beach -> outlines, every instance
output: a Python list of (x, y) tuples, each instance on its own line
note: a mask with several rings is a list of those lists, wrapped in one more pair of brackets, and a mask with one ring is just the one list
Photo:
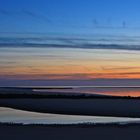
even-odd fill
[(61, 139), (59, 140), (94, 140), (92, 139), (99, 140), (126, 140), (139, 139), (140, 137), (140, 132), (139, 134), (140, 126), (140, 125), (134, 124), (126, 125), (110, 124), (90, 125), (86, 124), (80, 125), (19, 125), (21, 124), (15, 125), (13, 124), (9, 125), (1, 124), (0, 127), (0, 136), (1, 140), (7, 140), (11, 139), (18, 140), (32, 139), (36, 140), (40, 139), (55, 140)]

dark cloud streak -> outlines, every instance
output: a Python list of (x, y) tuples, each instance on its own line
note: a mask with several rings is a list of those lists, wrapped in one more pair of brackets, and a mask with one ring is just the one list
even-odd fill
[(51, 23), (52, 25), (52, 22), (48, 17), (38, 13), (35, 13), (35, 12), (24, 9), (24, 10), (21, 11), (22, 13), (35, 19), (41, 20), (47, 22), (47, 23)]
[(89, 49), (101, 49), (118, 50), (129, 50), (140, 51), (140, 47), (139, 43), (135, 44), (131, 44), (123, 43), (121, 45), (120, 41), (114, 42), (108, 40), (105, 44), (104, 41), (100, 40), (102, 41), (97, 40), (97, 43), (94, 39), (93, 41), (88, 39), (77, 38), (59, 37), (39, 37), (31, 38), (33, 37), (25, 38), (7, 38), (1, 37), (0, 40), (0, 47), (37, 47), (42, 48), (40, 47), (46, 48), (44, 47), (51, 48), (72, 48)]
[(6, 10), (0, 9), (0, 15), (6, 16), (10, 16), (15, 15), (15, 12), (8, 11)]
[(39, 13), (38, 13), (31, 11), (30, 11), (26, 9), (19, 11), (9, 11), (4, 9), (0, 9), (0, 15), (6, 16), (9, 17), (18, 16), (22, 16), (22, 14), (23, 14), (30, 17), (38, 20), (43, 21), (47, 23), (52, 24), (52, 22), (45, 14), (45, 16)]

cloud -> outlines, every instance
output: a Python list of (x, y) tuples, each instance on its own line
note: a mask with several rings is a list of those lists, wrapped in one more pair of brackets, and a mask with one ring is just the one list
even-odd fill
[(0, 47), (18, 47), (16, 46), (23, 47), (40, 47), (57, 48), (73, 48), (88, 49), (104, 49), (126, 50), (133, 50), (138, 51), (140, 50), (140, 46), (139, 41), (137, 44), (133, 43), (132, 44), (122, 43), (121, 45), (120, 41), (116, 42), (112, 42), (112, 41), (105, 43), (102, 41), (98, 41), (96, 42), (95, 40), (83, 38), (79, 39), (81, 38), (72, 37), (74, 38), (68, 37), (37, 37), (31, 38), (33, 37), (13, 38), (7, 38), (1, 37), (0, 40)]
[(20, 11), (26, 15), (35, 19), (44, 21), (48, 23), (51, 23), (52, 25), (52, 22), (48, 17), (43, 15), (39, 13), (35, 13), (35, 12), (24, 9), (25, 10)]
[(100, 67), (104, 70), (122, 70), (120, 71), (124, 70), (128, 70), (132, 69), (130, 70), (135, 69), (140, 69), (140, 67), (134, 67), (136, 66), (132, 67), (134, 66), (129, 67), (125, 66), (127, 67), (115, 67), (111, 66), (113, 67), (108, 66), (106, 67)]
[(110, 78), (111, 79), (113, 78), (116, 79), (114, 78), (119, 79), (123, 78), (121, 79), (126, 78), (134, 78), (132, 79), (136, 78), (134, 79), (140, 79), (140, 72), (109, 72), (111, 73), (107, 72), (109, 73), (92, 73), (92, 74), (91, 78), (95, 79), (94, 78), (100, 79), (98, 78)]
[(11, 13), (5, 10), (1, 9), (0, 10), (0, 14), (6, 16), (10, 16), (11, 14)]
[(5, 74), (1, 75), (0, 74), (0, 79), (22, 80), (40, 80), (38, 79), (45, 80), (86, 80), (103, 79), (140, 79), (140, 72), (124, 72), (120, 73), (94, 73), (90, 74), (84, 73), (66, 74), (35, 74), (37, 73), (33, 74), (9, 74), (3, 75)]
[(84, 73), (71, 74), (67, 73), (69, 74), (12, 74), (0, 75), (0, 79), (12, 79), (19, 80), (17, 79), (22, 80), (24, 80), (33, 79), (31, 80), (36, 79), (48, 80), (61, 79), (68, 79), (75, 80), (82, 79), (84, 80), (89, 79), (89, 75)]
[(12, 17), (10, 16), (22, 16), (22, 14), (23, 14), (32, 18), (35, 19), (46, 22), (47, 23), (53, 24), (51, 20), (45, 15), (45, 16), (39, 13), (38, 13), (31, 11), (25, 9), (21, 11), (17, 11), (13, 10), (14, 11), (9, 11), (4, 9), (0, 9), (0, 15)]
[(51, 43), (50, 44), (44, 43), (45, 44), (41, 43), (42, 44), (38, 43), (31, 43), (27, 42), (29, 43), (24, 42), (26, 43), (5, 43), (7, 44), (2, 43), (1, 42), (0, 47), (19, 47), (17, 46), (22, 47), (38, 47), (42, 48), (40, 47), (55, 48), (71, 48), (75, 49), (73, 48), (88, 49), (106, 49), (115, 50), (113, 49), (118, 50), (135, 50), (139, 51), (140, 50), (140, 46), (134, 45), (124, 45), (108, 44), (81, 44), (79, 45), (75, 44), (77, 45), (61, 44), (57, 44), (53, 43), (55, 44)]

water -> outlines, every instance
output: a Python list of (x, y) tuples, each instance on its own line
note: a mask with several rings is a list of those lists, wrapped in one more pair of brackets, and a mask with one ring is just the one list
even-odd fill
[(50, 94), (54, 92), (57, 92), (59, 94), (66, 93), (70, 94), (75, 93), (79, 94), (77, 93), (93, 94), (111, 95), (114, 96), (131, 96), (136, 97), (140, 96), (140, 87), (136, 86), (138, 87), (112, 87), (114, 86), (110, 87), (98, 87), (91, 86), (87, 87), (74, 87), (70, 89), (66, 88), (67, 89), (35, 89), (32, 91), (39, 92), (43, 92), (41, 93), (50, 92)]
[(93, 123), (104, 123), (121, 122), (125, 123), (128, 122), (140, 122), (140, 119), (138, 118), (131, 118), (113, 117), (107, 117), (89, 116), (85, 116), (67, 115), (49, 114), (37, 113), (25, 111), (18, 110), (9, 108), (1, 107), (0, 108), (0, 122), (12, 122), (16, 123), (33, 124), (31, 123), (38, 124), (67, 124), (84, 123), (88, 122)]

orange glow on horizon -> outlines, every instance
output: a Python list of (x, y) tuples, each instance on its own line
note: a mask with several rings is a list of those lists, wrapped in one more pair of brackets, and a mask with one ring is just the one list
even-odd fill
[[(8, 56), (6, 51), (3, 52), (3, 56), (1, 57), (0, 55), (0, 77), (14, 79), (87, 79), (95, 79), (99, 78), (116, 79), (120, 79), (124, 78), (129, 79), (140, 79), (140, 52), (134, 51), (131, 54), (131, 51), (113, 50), (100, 50), (80, 49), (76, 49), (76, 51), (73, 49), (65, 49), (61, 48), (57, 49), (45, 48), (35, 48), (32, 50), (31, 48), (27, 48), (26, 53), (22, 53), (23, 49), (25, 52), (24, 48), (17, 48), (19, 53), (9, 53)], [(9, 47), (9, 52), (10, 52), (10, 48)], [(32, 52), (32, 55), (29, 53)]]

